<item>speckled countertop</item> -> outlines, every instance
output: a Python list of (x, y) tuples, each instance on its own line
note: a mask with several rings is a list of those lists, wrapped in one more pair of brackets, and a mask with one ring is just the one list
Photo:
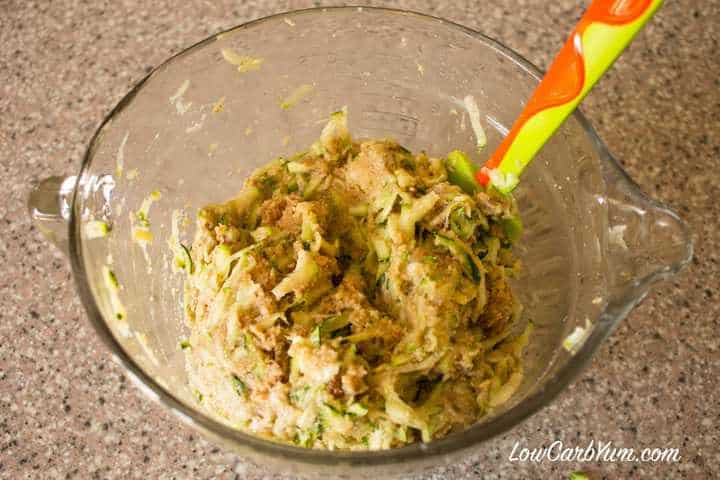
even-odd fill
[[(44, 241), (29, 221), (24, 203), (32, 183), (48, 175), (76, 173), (86, 144), (98, 123), (130, 87), (163, 59), (212, 33), (274, 12), (312, 6), (308, 1), (263, 2), (134, 0), (92, 2), (71, 0), (47, 2), (3, 0), (0, 9), (0, 272), (0, 478), (268, 478), (270, 474), (253, 468), (234, 471), (218, 450), (132, 387), (95, 336), (75, 293), (67, 259)], [(438, 470), (432, 478), (566, 478), (568, 472), (581, 467), (597, 478), (710, 478), (720, 473), (720, 391), (718, 387), (720, 310), (719, 175), (716, 171), (720, 157), (720, 3), (714, 0), (680, 0), (669, 2), (583, 105), (585, 111), (605, 141), (647, 193), (674, 206), (691, 225), (697, 253), (690, 268), (670, 282), (658, 286), (607, 341), (585, 374), (551, 405), (509, 433), (488, 444), (478, 455), (449, 469)], [(407, 8), (449, 18), (497, 38), (544, 67), (581, 11), (580, 2), (570, 0), (460, 1), (387, 1), (390, 6)], [(683, 459), (674, 464), (631, 463), (570, 464), (556, 463), (511, 463), (507, 459), (516, 440), (528, 447), (546, 446), (557, 438), (572, 446), (600, 440), (628, 447), (678, 447)]]

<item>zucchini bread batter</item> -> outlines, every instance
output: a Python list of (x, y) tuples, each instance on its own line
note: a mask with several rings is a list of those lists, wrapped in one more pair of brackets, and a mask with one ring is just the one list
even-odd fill
[(429, 441), (468, 426), (509, 398), (522, 381), (521, 355), (531, 327), (515, 335), (520, 310), (507, 280), (520, 268), (510, 249), (522, 229), (512, 197), (476, 185), (472, 180), (472, 165), (463, 153), (454, 151), (444, 160), (410, 152), (391, 140), (352, 141), (348, 130), (345, 110), (333, 114), (318, 140), (305, 152), (276, 160), (253, 173), (235, 199), (200, 209), (193, 246), (173, 245), (176, 265), (186, 271), (185, 308), (191, 335), (183, 343), (191, 385), (203, 407), (235, 428), (272, 440), (313, 448), (358, 450), (391, 448), (417, 441)]

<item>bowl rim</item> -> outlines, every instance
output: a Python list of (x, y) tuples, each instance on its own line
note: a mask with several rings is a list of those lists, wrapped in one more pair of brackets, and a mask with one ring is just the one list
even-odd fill
[[(89, 285), (83, 254), (80, 215), (77, 199), (79, 189), (75, 188), (69, 222), (69, 246), (71, 266), (76, 286), (86, 312), (97, 334), (116, 360), (146, 394), (166, 407), (184, 422), (209, 434), (242, 455), (247, 447), (257, 454), (313, 465), (332, 465), (375, 466), (424, 460), (438, 456), (460, 453), (511, 429), (548, 404), (575, 379), (586, 366), (597, 348), (640, 299), (615, 308), (608, 308), (595, 323), (594, 331), (569, 362), (562, 366), (541, 388), (525, 397), (500, 416), (426, 444), (418, 442), (394, 449), (358, 452), (317, 450), (282, 444), (251, 435), (226, 425), (187, 404), (165, 388), (142, 369), (117, 341), (104, 319)], [(84, 155), (78, 179), (87, 177), (102, 132), (112, 119), (126, 108), (154, 74), (176, 60), (215, 40), (219, 35), (254, 27), (267, 22), (280, 21), (289, 16), (321, 14), (328, 12), (361, 12), (365, 10), (381, 14), (410, 16), (419, 20), (437, 22), (465, 33), (497, 52), (538, 81), (544, 73), (521, 55), (494, 39), (461, 24), (432, 15), (401, 9), (367, 6), (337, 6), (333, 7), (318, 7), (282, 12), (249, 21), (210, 36), (178, 52), (154, 68), (131, 89), (105, 117), (92, 136)], [(589, 139), (600, 157), (622, 172), (622, 168), (612, 156), (580, 110), (575, 110), (573, 116)]]

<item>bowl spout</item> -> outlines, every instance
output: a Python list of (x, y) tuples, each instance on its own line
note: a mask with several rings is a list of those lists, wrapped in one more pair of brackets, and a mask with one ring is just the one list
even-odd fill
[(628, 293), (633, 290), (635, 297), (641, 297), (654, 282), (671, 277), (689, 263), (692, 257), (693, 247), (691, 235), (686, 223), (670, 208), (648, 197), (640, 191), (637, 185), (622, 172), (618, 172), (613, 180), (607, 197), (608, 225), (605, 243), (610, 284), (613, 290), (620, 289)]

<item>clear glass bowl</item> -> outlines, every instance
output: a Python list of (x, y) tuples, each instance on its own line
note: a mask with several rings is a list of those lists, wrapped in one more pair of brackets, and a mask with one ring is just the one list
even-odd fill
[[(474, 157), (480, 162), (497, 146), (538, 81), (540, 72), (516, 53), (478, 33), (448, 21), (414, 13), (384, 9), (348, 7), (299, 11), (257, 20), (205, 40), (167, 61), (136, 86), (108, 116), (89, 145), (79, 176), (63, 179), (55, 177), (42, 182), (30, 196), (30, 211), (39, 227), (62, 248), (68, 249), (77, 286), (92, 323), (113, 354), (148, 395), (228, 449), (260, 464), (297, 474), (339, 474), (352, 477), (403, 474), (454, 461), (538, 410), (566, 387), (623, 317), (643, 298), (652, 282), (672, 275), (690, 260), (692, 247), (685, 226), (671, 210), (645, 197), (611, 156), (580, 112), (572, 116), (528, 168), (516, 192), (526, 229), (519, 251), (525, 271), (514, 287), (536, 327), (527, 351), (525, 381), (510, 402), (466, 431), (436, 441), (388, 451), (356, 453), (309, 450), (267, 442), (226, 426), (199, 409), (188, 386), (179, 340), (185, 333), (182, 308), (182, 279), (170, 272), (169, 236), (173, 209), (182, 209), (192, 218), (200, 206), (232, 197), (250, 171), (272, 159), (305, 149), (316, 138), (329, 113), (347, 105), (351, 130), (356, 137), (393, 137), (408, 148), (442, 156), (455, 148), (474, 153), (475, 138), (461, 100), (469, 93), (476, 98), (489, 141), (487, 151)], [(129, 214), (155, 189), (163, 195), (149, 211), (154, 241), (145, 254), (131, 239)], [(121, 287), (120, 296), (128, 311), (129, 334), (118, 329), (101, 273), (110, 256)], [(223, 58), (222, 48), (263, 60), (259, 70), (242, 72)], [(87, 239), (82, 225), (92, 219), (104, 219), (113, 225), (107, 238)], [(571, 353), (561, 344), (577, 327), (587, 329), (587, 339)], [(280, 108), (286, 100), (297, 100), (292, 108)], [(192, 234), (192, 225), (180, 235), (187, 240)]]

